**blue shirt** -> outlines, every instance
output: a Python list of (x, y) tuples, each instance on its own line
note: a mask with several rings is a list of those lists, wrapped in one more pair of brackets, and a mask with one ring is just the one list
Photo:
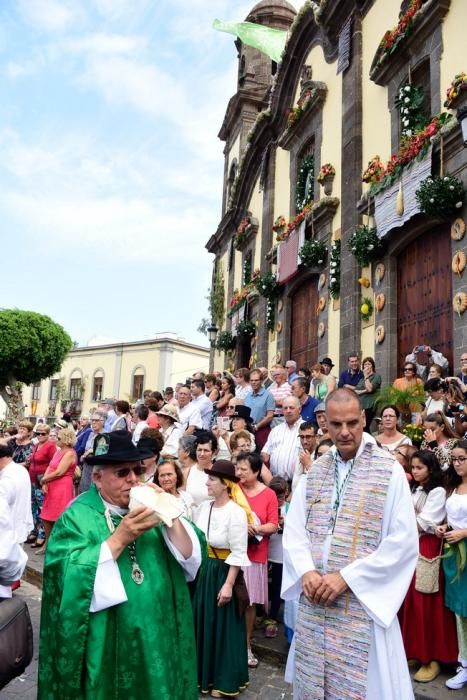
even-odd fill
[(300, 376), (298, 373), (294, 372), (288, 378), (288, 382), (291, 386), (294, 380), (300, 377)]
[(319, 405), (320, 401), (310, 396), (309, 396), (305, 403), (301, 406), (301, 416), (304, 421), (310, 422), (317, 425), (316, 416), (314, 412), (315, 408)]
[(275, 402), (274, 398), (268, 389), (261, 387), (257, 393), (252, 392), (245, 398), (245, 405), (249, 407), (251, 411), (251, 416), (255, 424), (262, 420), (266, 415), (268, 411), (275, 411)]
[(360, 380), (363, 379), (363, 372), (360, 368), (357, 373), (353, 373), (349, 370), (345, 370), (341, 373), (339, 378), (338, 387), (341, 388), (345, 385), (351, 385), (356, 387)]

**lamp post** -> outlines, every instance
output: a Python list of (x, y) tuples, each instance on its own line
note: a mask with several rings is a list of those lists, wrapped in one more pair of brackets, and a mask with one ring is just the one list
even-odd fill
[(456, 116), (461, 128), (462, 134), (463, 143), (464, 147), (467, 147), (467, 106), (463, 106), (457, 110)]
[(211, 373), (214, 368), (214, 358), (215, 346), (218, 330), (217, 326), (215, 324), (212, 320), (210, 325), (207, 329), (208, 337), (210, 345), (209, 370)]

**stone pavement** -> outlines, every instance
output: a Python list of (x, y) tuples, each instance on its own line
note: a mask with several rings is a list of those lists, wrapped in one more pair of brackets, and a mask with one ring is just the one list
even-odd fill
[[(250, 672), (250, 686), (240, 697), (245, 699), (272, 700), (292, 700), (291, 687), (283, 681), (287, 646), (281, 627), (277, 639), (265, 639), (261, 630), (256, 630), (253, 648), (260, 661), (258, 668)], [(42, 585), (43, 556), (37, 555), (26, 545), (29, 558), (23, 581), (17, 594), (25, 598), (29, 608), (34, 629), (34, 660), (23, 675), (13, 681), (0, 692), (0, 700), (36, 700), (36, 688), (41, 590), (38, 586)], [(420, 700), (464, 700), (467, 696), (467, 687), (460, 691), (451, 691), (445, 687), (444, 682), (452, 673), (453, 669), (444, 669), (443, 673), (434, 682), (425, 684), (414, 683), (415, 699)]]

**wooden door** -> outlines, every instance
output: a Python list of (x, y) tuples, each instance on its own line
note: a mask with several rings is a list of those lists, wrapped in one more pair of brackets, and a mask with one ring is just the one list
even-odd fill
[(410, 353), (415, 345), (428, 345), (441, 352), (449, 361), (452, 370), (453, 364), (453, 323), (452, 300), (451, 246), (448, 227), (441, 226), (424, 234), (408, 245), (398, 258), (398, 299), (397, 304), (398, 332), (398, 376), (402, 376), (401, 372), (406, 354)]
[(316, 276), (312, 276), (310, 279), (304, 282), (291, 298), (291, 330), (290, 359), (297, 361), (297, 367), (310, 367), (318, 361), (317, 312), (318, 297)]

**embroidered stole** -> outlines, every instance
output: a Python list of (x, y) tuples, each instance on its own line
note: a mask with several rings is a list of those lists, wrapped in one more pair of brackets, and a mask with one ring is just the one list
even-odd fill
[[(365, 557), (374, 552), (380, 543), (382, 520), (387, 491), (392, 472), (393, 458), (372, 443), (368, 443), (355, 461), (346, 486), (332, 536), (326, 570), (323, 570), (323, 553), (330, 526), (335, 475), (334, 454), (328, 452), (314, 464), (308, 473), (306, 494), (307, 516), (306, 527), (315, 566), (319, 574), (338, 571), (357, 559)], [(366, 700), (368, 657), (371, 638), (371, 620), (354, 594), (349, 589), (331, 605), (326, 607), (311, 603), (302, 595), (300, 599), (296, 631), (296, 649), (295, 653), (296, 675), (295, 682), (300, 700)]]

